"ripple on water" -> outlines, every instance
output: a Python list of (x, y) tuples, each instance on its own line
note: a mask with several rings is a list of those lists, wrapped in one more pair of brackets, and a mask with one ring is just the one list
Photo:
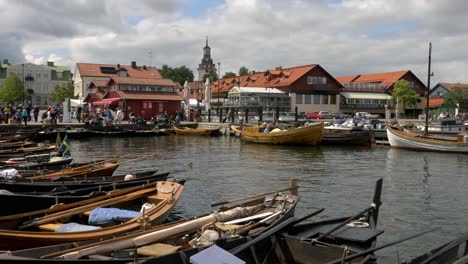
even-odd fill
[(323, 146), (298, 147), (292, 146), (274, 146), (250, 144), (241, 144), (238, 139), (229, 137), (198, 138), (190, 137), (166, 136), (167, 137), (101, 138), (72, 142), (72, 153), (76, 162), (81, 162), (106, 156), (138, 157), (143, 155), (152, 154), (151, 158), (122, 165), (116, 173), (125, 173), (140, 170), (157, 168), (163, 171), (172, 171), (176, 177), (193, 177), (187, 183), (182, 197), (171, 216), (174, 220), (212, 211), (210, 204), (216, 202), (248, 195), (287, 187), (291, 178), (299, 179), (301, 200), (296, 211), (298, 216), (303, 216), (321, 207), (327, 209), (314, 220), (353, 214), (367, 207), (371, 202), (375, 181), (384, 178), (382, 197), (383, 204), (380, 211), (379, 228), (386, 230), (379, 240), (379, 245), (408, 235), (439, 226), (443, 229), (409, 241), (403, 244), (378, 252), (382, 258), (378, 263), (395, 263), (396, 250), (402, 259), (414, 256), (443, 243), (468, 230), (467, 204), (468, 198), (468, 155), (427, 153), (390, 149), (381, 145), (374, 149), (358, 147)]

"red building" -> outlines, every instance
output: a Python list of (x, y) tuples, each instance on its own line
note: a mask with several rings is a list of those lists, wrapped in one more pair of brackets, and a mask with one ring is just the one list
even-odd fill
[[(179, 94), (177, 85), (172, 81), (168, 79), (162, 79), (156, 68), (152, 67), (138, 67), (135, 62), (130, 66), (112, 65), (106, 64), (100, 67), (100, 64), (77, 64), (87, 68), (94, 67), (94, 76), (99, 69), (103, 76), (99, 79), (93, 80), (88, 87), (88, 94), (84, 101), (88, 103), (95, 108), (115, 108), (120, 107), (124, 112), (126, 119), (132, 111), (138, 117), (140, 116), (148, 119), (166, 112), (171, 116), (175, 116), (180, 107), (180, 104), (183, 99)], [(108, 77), (104, 80), (102, 77)]]

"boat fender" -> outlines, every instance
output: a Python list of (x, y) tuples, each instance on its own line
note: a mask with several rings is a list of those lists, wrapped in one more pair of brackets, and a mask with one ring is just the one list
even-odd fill
[(128, 174), (124, 177), (124, 181), (128, 181), (136, 179), (135, 175), (129, 174)]
[(369, 227), (369, 223), (357, 220), (358, 221), (353, 221), (347, 224), (348, 228), (349, 227), (364, 228)]

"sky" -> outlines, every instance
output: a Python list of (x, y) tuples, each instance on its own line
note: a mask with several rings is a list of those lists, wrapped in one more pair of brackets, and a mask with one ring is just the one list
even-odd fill
[(28, 62), (39, 64), (54, 61), (56, 65), (65, 65), (74, 70), (76, 63), (105, 63), (130, 65), (133, 60), (139, 65), (149, 65), (159, 67), (166, 64), (172, 67), (187, 66), (198, 76), (196, 69), (201, 61), (206, 36), (208, 36), (213, 60), (221, 65), (221, 76), (226, 72), (237, 72), (241, 66), (257, 71), (264, 71), (278, 66), (289, 67), (311, 64), (319, 64), (335, 77), (339, 76), (405, 70), (411, 70), (423, 83), (427, 84), (429, 42), (432, 43), (432, 69), (431, 88), (438, 82), (468, 83), (468, 25), (467, 21), (468, 1), (461, 0), (197, 0), (19, 0), (0, 0), (0, 60), (7, 58), (13, 64)]

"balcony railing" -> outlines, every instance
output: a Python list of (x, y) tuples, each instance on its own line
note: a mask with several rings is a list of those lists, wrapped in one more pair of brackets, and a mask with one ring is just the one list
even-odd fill
[(343, 83), (344, 88), (343, 90), (344, 92), (349, 91), (369, 92), (385, 92), (388, 85), (375, 83)]

